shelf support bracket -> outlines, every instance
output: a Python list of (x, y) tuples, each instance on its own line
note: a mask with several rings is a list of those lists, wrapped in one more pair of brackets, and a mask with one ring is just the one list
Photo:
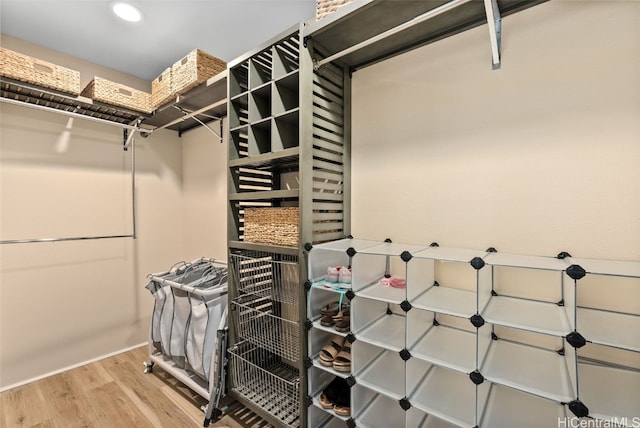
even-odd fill
[[(214, 130), (208, 125), (196, 116), (202, 112), (199, 110), (196, 112), (189, 112), (179, 106), (173, 106), (185, 115), (181, 120), (185, 120), (189, 118), (194, 120), (207, 129), (212, 133), (218, 138), (221, 144), (223, 140), (221, 131), (220, 134)], [(220, 121), (220, 126), (222, 130), (222, 119), (217, 119)]]
[(492, 69), (495, 70), (500, 69), (501, 65), (501, 18), (497, 0), (484, 0), (484, 3), (488, 26), (491, 46), (492, 58)]

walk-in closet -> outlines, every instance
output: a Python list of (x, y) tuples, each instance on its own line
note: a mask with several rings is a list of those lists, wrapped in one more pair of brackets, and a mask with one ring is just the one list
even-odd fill
[(281, 0), (254, 2), (147, 1), (35, 2), (0, 0), (0, 427), (80, 427), (477, 428), (640, 427), (640, 2), (615, 0)]

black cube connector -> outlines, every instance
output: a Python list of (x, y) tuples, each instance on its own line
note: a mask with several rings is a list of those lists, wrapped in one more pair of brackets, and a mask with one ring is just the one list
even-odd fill
[(576, 400), (569, 402), (568, 405), (569, 410), (576, 416), (579, 417), (585, 417), (589, 415), (589, 410), (587, 406), (582, 403), (579, 399), (576, 399)]
[(305, 243), (304, 246), (305, 251), (310, 252), (313, 247), (311, 243)]
[(351, 234), (346, 237), (348, 239), (353, 239), (353, 237)]
[(392, 240), (389, 238), (387, 238), (383, 241), (386, 243), (392, 243)]
[(350, 333), (346, 335), (346, 340), (350, 342), (350, 343), (354, 343), (357, 340), (354, 334), (352, 333)]
[(561, 356), (564, 356), (565, 354), (565, 349), (564, 347), (556, 351), (557, 354)]
[(309, 291), (311, 289), (312, 283), (310, 280), (306, 280), (308, 281), (305, 281), (304, 286), (306, 291)]
[(491, 334), (491, 339), (494, 340), (499, 340), (499, 338), (493, 331)]
[(406, 300), (400, 304), (401, 309), (406, 313), (412, 309), (412, 305)]
[(571, 278), (575, 280), (577, 280), (583, 278), (586, 274), (586, 272), (581, 266), (577, 265), (570, 265), (566, 270), (567, 275)]
[(407, 251), (403, 251), (400, 256), (403, 261), (405, 262), (409, 262), (412, 258), (412, 257), (411, 253)]
[(436, 242), (432, 242), (430, 245), (430, 247), (439, 247), (439, 244)]
[(308, 369), (312, 367), (313, 365), (312, 361), (311, 359), (307, 357), (304, 361), (305, 368)]
[(433, 286), (438, 287), (441, 285), (437, 282), (439, 281), (434, 281), (433, 284)]
[(478, 328), (482, 327), (485, 323), (485, 321), (481, 315), (480, 314), (476, 314), (470, 317), (470, 321), (474, 327)]
[(497, 249), (493, 247), (488, 247), (490, 248), (487, 248), (486, 252), (491, 253), (497, 253)]
[(356, 383), (356, 381), (353, 375), (351, 375), (345, 379), (347, 384), (351, 389)]
[(350, 302), (356, 295), (355, 294), (352, 290), (351, 290), (349, 290), (345, 295)]
[(485, 263), (483, 259), (479, 257), (474, 257), (470, 262), (471, 266), (475, 269), (478, 270), (482, 269), (485, 265)]
[(356, 428), (356, 424), (354, 420), (351, 418), (349, 418), (346, 422), (347, 427), (350, 428)]
[(386, 311), (386, 315), (392, 315), (393, 313), (393, 312), (389, 306), (387, 306)]
[(565, 251), (561, 252), (556, 256), (559, 259), (563, 259), (571, 257), (571, 255), (567, 252), (563, 252)]
[(494, 297), (498, 296), (498, 294), (495, 290), (491, 290), (491, 295)]
[(573, 347), (577, 349), (582, 347), (586, 345), (587, 341), (586, 340), (581, 334), (576, 331), (574, 331), (566, 336), (566, 339), (569, 344)]
[(562, 299), (556, 303), (557, 306), (564, 307), (565, 305), (564, 299)]
[(474, 371), (469, 374), (469, 376), (470, 380), (476, 385), (482, 384), (484, 381), (484, 376), (477, 370)]
[(399, 354), (403, 361), (406, 361), (410, 359), (411, 357), (411, 355), (409, 351), (405, 348), (399, 352)]
[(433, 326), (439, 326), (440, 324), (437, 320), (435, 316), (434, 317), (432, 323)]
[(402, 409), (405, 411), (409, 410), (411, 407), (411, 405), (408, 399), (406, 397), (399, 400), (399, 403)]
[(357, 252), (353, 247), (349, 247), (346, 251), (347, 255), (350, 257), (356, 256)]
[(304, 405), (307, 407), (311, 407), (309, 406), (313, 405), (313, 399), (309, 396), (308, 395), (304, 397)]
[(304, 324), (305, 324), (305, 327), (308, 332), (311, 328), (312, 328), (313, 324), (311, 320), (307, 319)]

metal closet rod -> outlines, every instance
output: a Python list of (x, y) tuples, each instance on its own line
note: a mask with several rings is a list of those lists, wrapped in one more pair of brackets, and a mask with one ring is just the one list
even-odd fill
[(345, 49), (319, 61), (315, 62), (314, 67), (315, 70), (319, 69), (323, 64), (329, 63), (342, 57), (348, 54), (361, 49), (406, 29), (446, 12), (465, 3), (472, 1), (470, 0), (453, 0), (436, 8), (422, 14), (404, 23), (399, 25), (350, 47)]
[(138, 130), (144, 132), (145, 130), (135, 125), (124, 124), (82, 114), (76, 112), (77, 108), (73, 111), (62, 110), (37, 104), (33, 104), (21, 101), (3, 97), (0, 97), (0, 101), (16, 105), (65, 115), (77, 118), (90, 120), (101, 123), (131, 130)]
[(103, 239), (126, 238), (135, 238), (135, 235), (131, 234), (129, 235), (113, 235), (97, 236), (77, 237), (55, 238), (41, 238), (27, 239), (5, 240), (0, 241), (0, 244), (8, 244), (31, 243), (56, 242), (65, 241), (93, 240)]
[[(135, 140), (133, 137), (134, 131), (140, 129), (130, 126), (122, 126), (133, 130), (125, 143), (125, 147), (131, 144), (131, 162), (132, 166), (131, 171), (132, 210), (132, 234), (114, 235), (89, 236), (77, 237), (53, 238), (37, 238), (25, 239), (1, 240), (0, 244), (12, 244), (37, 243), (71, 241), (92, 240), (126, 238), (131, 238), (136, 239), (136, 203), (135, 180), (136, 171), (135, 164)], [(61, 111), (53, 109), (57, 112), (64, 112), (69, 114), (72, 112)], [(87, 116), (80, 115), (83, 119)], [(107, 121), (104, 122), (115, 124)]]

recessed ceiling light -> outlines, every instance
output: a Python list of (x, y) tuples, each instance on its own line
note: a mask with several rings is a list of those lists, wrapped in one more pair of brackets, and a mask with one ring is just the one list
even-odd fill
[(120, 1), (116, 1), (111, 4), (112, 11), (120, 18), (129, 22), (138, 22), (142, 20), (142, 14), (140, 10), (136, 7), (128, 3)]

